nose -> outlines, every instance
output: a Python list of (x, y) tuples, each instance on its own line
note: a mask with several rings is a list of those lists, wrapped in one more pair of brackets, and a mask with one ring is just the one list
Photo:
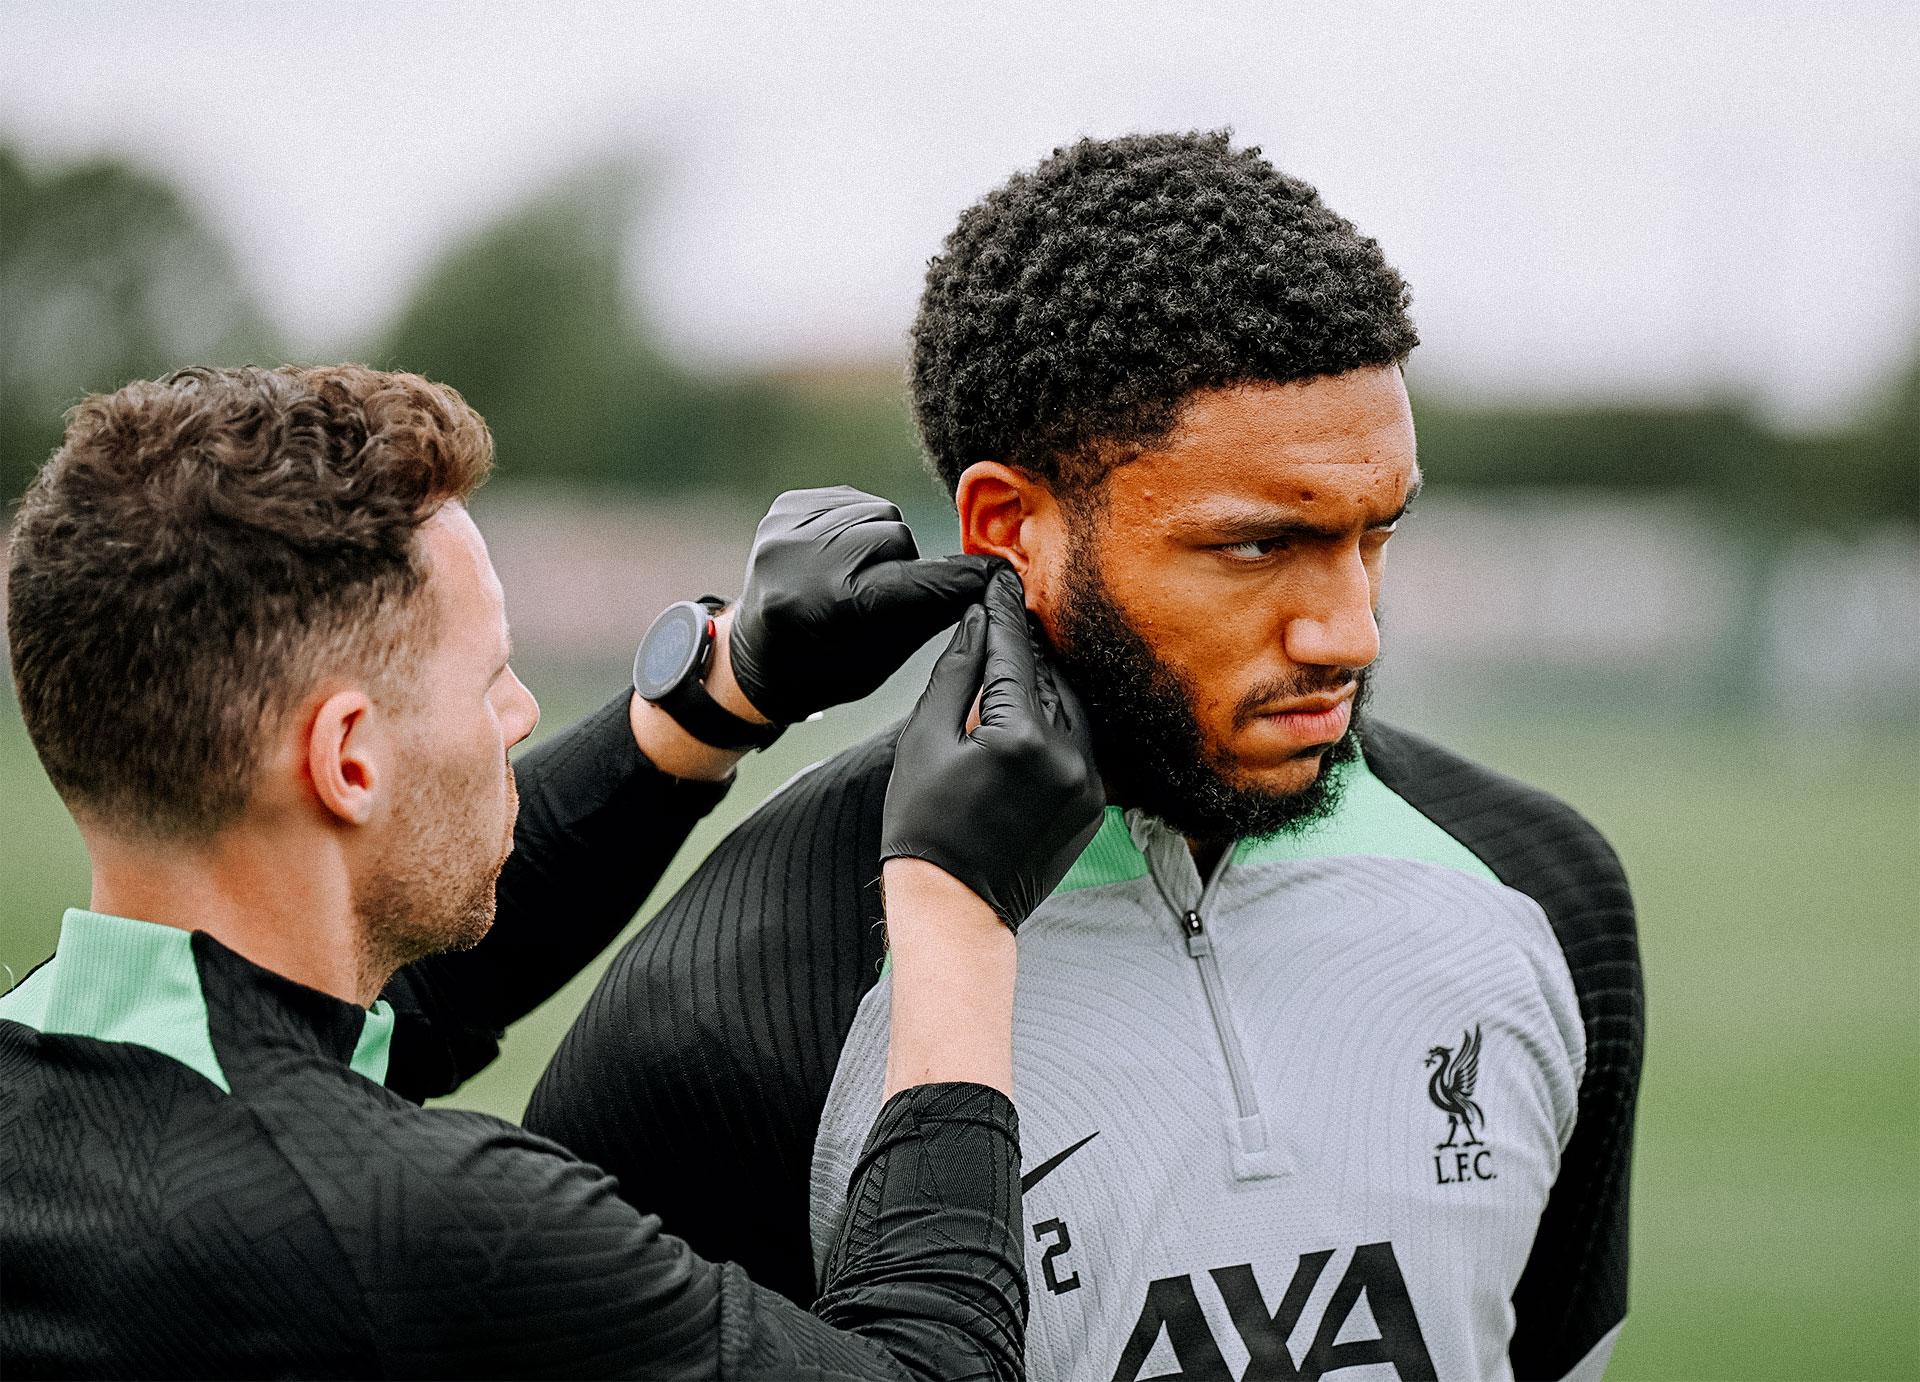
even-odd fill
[(539, 706), (534, 696), (509, 667), (507, 674), (507, 703), (503, 708), (501, 723), (506, 734), (508, 748), (525, 740), (537, 725), (540, 714)]
[(1309, 593), (1306, 604), (1288, 620), (1283, 638), (1284, 652), (1294, 664), (1357, 669), (1370, 665), (1380, 654), (1380, 637), (1374, 610), (1374, 592), (1371, 577), (1357, 548), (1339, 558)]

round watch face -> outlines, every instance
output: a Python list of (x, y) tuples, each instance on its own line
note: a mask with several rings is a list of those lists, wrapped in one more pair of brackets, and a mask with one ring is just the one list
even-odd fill
[(648, 632), (639, 650), (635, 667), (635, 686), (644, 699), (655, 700), (667, 694), (693, 670), (701, 651), (706, 627), (711, 617), (705, 607), (692, 602), (680, 602), (665, 610)]

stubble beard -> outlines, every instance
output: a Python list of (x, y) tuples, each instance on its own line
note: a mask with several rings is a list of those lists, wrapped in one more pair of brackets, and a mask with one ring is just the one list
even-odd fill
[(1223, 749), (1209, 742), (1194, 711), (1195, 693), (1176, 669), (1164, 662), (1127, 618), (1106, 587), (1089, 545), (1076, 541), (1056, 618), (1058, 634), (1051, 654), (1087, 709), (1097, 764), (1112, 801), (1144, 811), (1190, 839), (1210, 843), (1304, 831), (1333, 814), (1342, 795), (1343, 775), (1335, 769), (1359, 757), (1362, 714), (1370, 688), (1366, 669), (1335, 669), (1254, 688), (1237, 706), (1236, 721), (1249, 717), (1260, 707), (1354, 685), (1352, 712), (1347, 732), (1320, 755), (1318, 771), (1311, 784), (1291, 792), (1276, 791), (1254, 784)]
[(511, 851), (513, 825), (517, 817), (517, 788), (510, 763), (506, 768), (506, 829), (491, 855), (483, 852), (465, 829), (474, 801), (471, 785), (423, 774), (396, 814), (407, 827), (397, 835), (381, 864), (355, 891), (355, 907), (361, 930), (361, 971), (377, 990), (397, 969), (431, 955), (474, 948), (490, 931), (497, 912), (496, 884)]

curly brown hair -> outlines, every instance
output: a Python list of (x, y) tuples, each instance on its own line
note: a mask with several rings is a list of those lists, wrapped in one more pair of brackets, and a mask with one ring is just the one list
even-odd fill
[(323, 674), (349, 671), (394, 694), (393, 672), (424, 642), (433, 623), (417, 531), (443, 504), (466, 500), (492, 468), (493, 445), (486, 425), (453, 388), (414, 375), (340, 366), (185, 370), (84, 399), (68, 413), (64, 441), (25, 494), (11, 531), (8, 630), (14, 680), (27, 730), (52, 782), (76, 816), (146, 837), (205, 837), (236, 819), (250, 799), (266, 735)]

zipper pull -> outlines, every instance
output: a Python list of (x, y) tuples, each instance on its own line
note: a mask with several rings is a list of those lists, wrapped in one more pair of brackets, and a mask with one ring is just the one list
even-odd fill
[(1202, 918), (1198, 910), (1190, 909), (1182, 914), (1181, 925), (1186, 941), (1186, 947), (1190, 956), (1196, 956), (1211, 953), (1210, 941), (1205, 932)]

